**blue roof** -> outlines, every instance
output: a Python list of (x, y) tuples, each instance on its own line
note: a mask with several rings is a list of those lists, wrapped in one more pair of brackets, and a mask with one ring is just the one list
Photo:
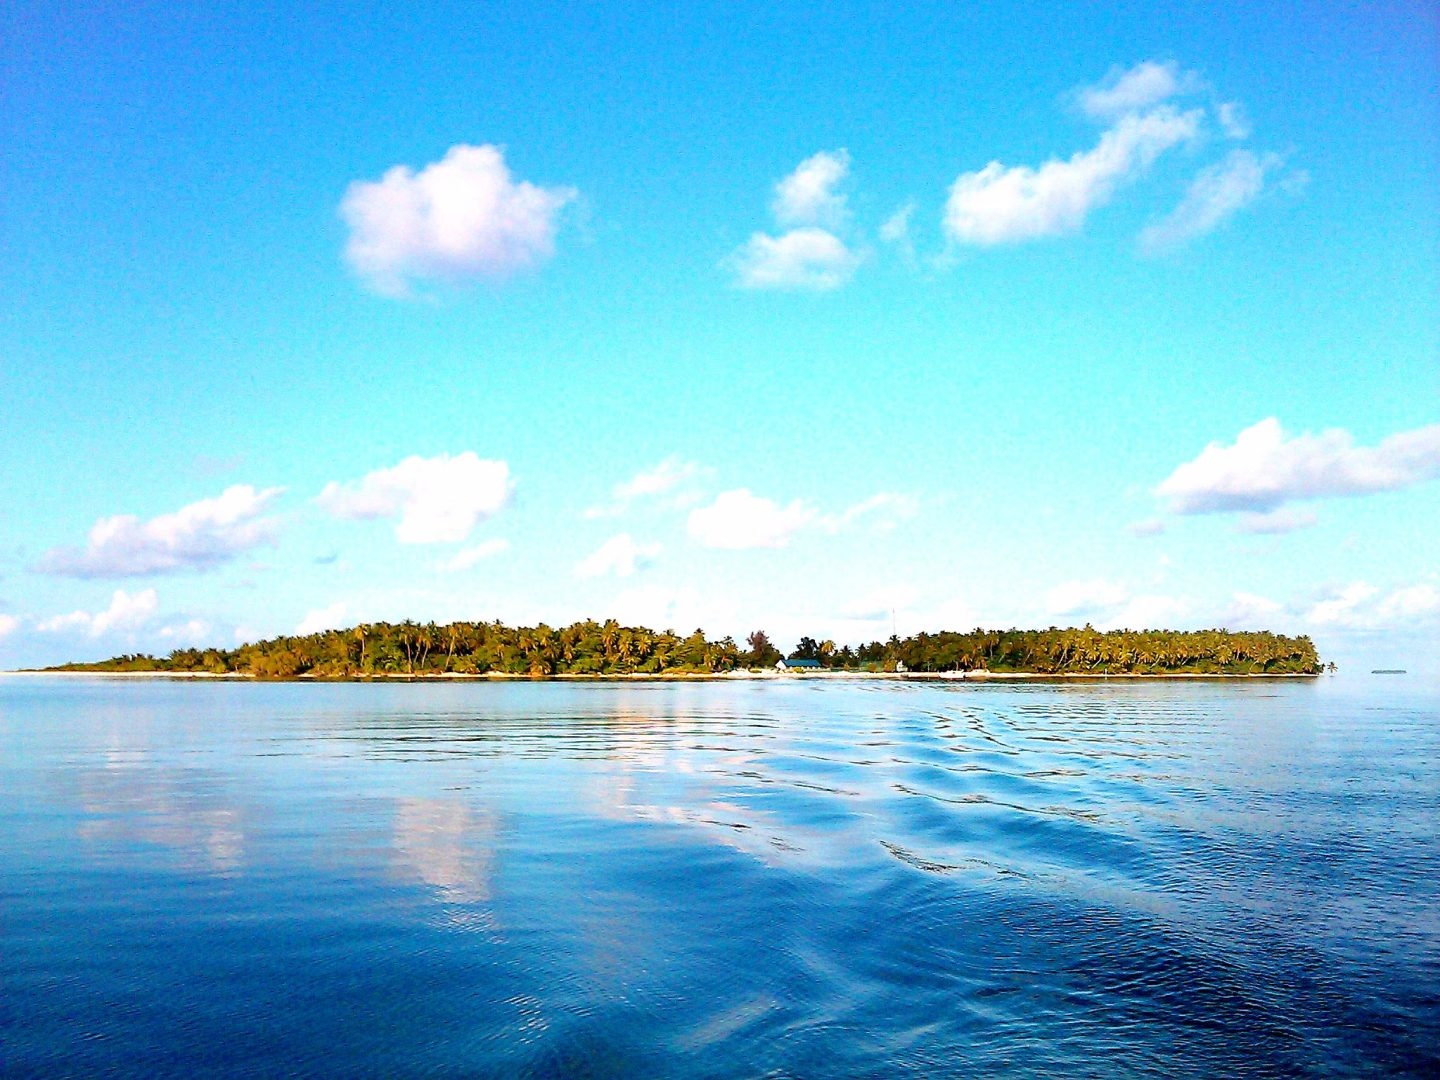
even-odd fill
[(817, 668), (821, 667), (820, 661), (813, 659), (791, 659), (787, 658), (782, 661), (786, 667)]

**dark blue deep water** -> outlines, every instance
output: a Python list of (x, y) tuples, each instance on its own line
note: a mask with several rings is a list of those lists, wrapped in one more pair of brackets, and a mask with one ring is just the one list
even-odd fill
[(0, 678), (0, 1071), (7, 1076), (1104, 1076), (1339, 1076), (1440, 1074), (1440, 696), (1403, 678), (1352, 680), (980, 685), (859, 682), (304, 685)]

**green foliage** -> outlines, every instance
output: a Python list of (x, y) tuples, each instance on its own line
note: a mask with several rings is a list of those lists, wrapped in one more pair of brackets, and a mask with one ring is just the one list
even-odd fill
[(178, 649), (162, 658), (137, 653), (92, 664), (68, 664), (58, 670), (241, 673), (263, 678), (291, 678), (303, 675), (325, 678), (347, 678), (380, 675), (506, 674), (539, 677), (555, 675), (615, 675), (641, 673), (720, 673), (736, 667), (740, 653), (731, 638), (709, 641), (699, 629), (687, 637), (636, 627), (623, 627), (613, 620), (602, 623), (589, 620), (556, 630), (546, 626), (511, 628), (499, 623), (371, 623), (343, 630), (250, 643), (231, 650)]
[(1322, 669), (1318, 655), (1309, 636), (1291, 637), (1265, 632), (1122, 630), (1101, 632), (1088, 625), (1082, 628), (1025, 630), (922, 633), (910, 638), (861, 646), (853, 660), (844, 659), (845, 652), (829, 658), (823, 645), (815, 653), (825, 666), (873, 666), (919, 672), (984, 670), (999, 673), (1076, 674), (1316, 674)]
[(756, 630), (747, 636), (748, 649), (740, 654), (740, 662), (744, 667), (772, 668), (783, 655), (773, 644), (764, 630)]
[[(364, 624), (350, 629), (250, 643), (231, 650), (179, 648), (163, 658), (133, 653), (92, 664), (67, 664), (56, 670), (116, 672), (196, 672), (249, 674), (260, 678), (468, 675), (499, 673), (525, 676), (720, 673), (739, 667), (771, 667), (782, 655), (762, 630), (750, 634), (744, 652), (729, 637), (711, 642), (699, 628), (689, 635), (589, 620), (555, 630), (546, 625), (512, 628), (496, 622)], [(1045, 674), (1317, 674), (1322, 666), (1311, 639), (1262, 632), (1127, 630), (1101, 632), (1087, 625), (1082, 628), (927, 633), (838, 649), (833, 642), (804, 637), (791, 657), (817, 660), (825, 669), (932, 672), (980, 670)]]

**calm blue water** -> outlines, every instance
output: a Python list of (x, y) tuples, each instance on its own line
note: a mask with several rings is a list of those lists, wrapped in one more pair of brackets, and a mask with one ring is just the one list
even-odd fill
[(853, 683), (263, 685), (0, 678), (0, 1073), (23, 1075), (994, 1076), (1435, 1075), (1440, 1069), (1440, 698), (1402, 680), (972, 685)]

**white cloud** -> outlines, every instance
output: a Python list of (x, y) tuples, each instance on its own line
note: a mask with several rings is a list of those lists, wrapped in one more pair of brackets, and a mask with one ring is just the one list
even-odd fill
[(295, 628), (294, 634), (304, 636), (341, 628), (345, 621), (347, 610), (345, 603), (337, 601), (324, 608), (309, 611)]
[(1431, 622), (1440, 617), (1440, 590), (1433, 584), (1426, 582), (1394, 587), (1387, 591), (1362, 581), (1357, 581), (1334, 590), (1312, 605), (1306, 615), (1307, 620), (1315, 625), (1348, 629), (1383, 629)]
[(657, 496), (667, 494), (686, 482), (700, 475), (704, 470), (697, 463), (680, 461), (678, 457), (670, 456), (651, 469), (642, 471), (629, 481), (616, 485), (614, 495), (617, 501), (628, 502), (638, 498)]
[(1081, 110), (1093, 118), (1109, 120), (1150, 107), (1197, 86), (1198, 80), (1190, 73), (1181, 73), (1174, 62), (1144, 61), (1129, 69), (1113, 68), (1100, 83), (1080, 89), (1077, 96)]
[(317, 498), (319, 505), (336, 517), (354, 520), (400, 517), (394, 533), (401, 543), (463, 542), (477, 523), (507, 506), (513, 489), (506, 461), (480, 459), (472, 450), (453, 456), (442, 454), (434, 458), (408, 457), (393, 467), (372, 472), (357, 482), (328, 484)]
[(833, 151), (822, 151), (803, 161), (792, 173), (777, 184), (773, 210), (776, 221), (782, 226), (813, 225), (837, 228), (843, 225), (847, 215), (845, 195), (836, 192), (835, 188), (848, 174), (851, 159), (844, 148)]
[(1163, 534), (1166, 527), (1164, 521), (1159, 519), (1149, 519), (1131, 523), (1126, 526), (1128, 532), (1137, 537), (1147, 537)]
[(811, 527), (832, 534), (851, 528), (858, 522), (867, 521), (875, 531), (890, 531), (901, 521), (912, 517), (918, 512), (919, 502), (914, 496), (882, 491), (836, 514), (823, 514), (815, 507), (798, 499), (783, 507), (771, 500), (754, 495), (746, 488), (721, 493), (711, 505), (693, 510), (689, 516), (688, 529), (691, 536), (706, 547), (736, 549), (785, 547), (797, 531)]
[(339, 211), (351, 231), (345, 256), (355, 271), (378, 293), (400, 297), (411, 295), (414, 280), (458, 282), (477, 276), (500, 278), (545, 261), (553, 254), (558, 212), (578, 195), (572, 187), (547, 188), (513, 180), (500, 146), (459, 144), (452, 147), (441, 161), (429, 164), (417, 173), (404, 164), (389, 168), (379, 182), (357, 181), (350, 184)]
[(1197, 458), (1178, 467), (1154, 492), (1169, 499), (1172, 510), (1184, 514), (1239, 511), (1268, 512), (1294, 500), (1365, 494), (1402, 489), (1440, 476), (1440, 423), (1390, 436), (1375, 447), (1356, 447), (1349, 432), (1339, 429), (1287, 438), (1278, 420), (1272, 416), (1242, 431), (1231, 446), (1211, 442)]
[(1220, 625), (1234, 629), (1259, 628), (1269, 628), (1277, 616), (1281, 615), (1284, 609), (1282, 605), (1263, 596), (1242, 591), (1233, 592), (1231, 603), (1224, 611), (1219, 620)]
[(20, 623), (17, 617), (6, 614), (0, 614), (0, 639), (2, 639), (15, 631), (19, 627)]
[(1423, 583), (1407, 587), (1397, 588), (1384, 598), (1380, 606), (1380, 614), (1382, 618), (1392, 620), (1402, 619), (1409, 620), (1429, 617), (1440, 614), (1440, 591), (1433, 585)]
[(608, 609), (621, 624), (676, 629), (683, 633), (700, 626), (712, 634), (718, 632), (717, 628), (737, 623), (736, 612), (724, 606), (724, 598), (712, 595), (704, 596), (696, 588), (689, 586), (674, 590), (659, 586), (644, 586), (625, 589), (613, 598)]
[(912, 200), (898, 209), (881, 224), (878, 235), (882, 242), (893, 245), (907, 263), (914, 264), (916, 259), (911, 227), (911, 220), (917, 204)]
[(193, 643), (201, 640), (209, 634), (211, 628), (208, 623), (198, 619), (189, 619), (183, 623), (164, 626), (158, 632), (158, 636), (162, 639), (174, 642), (184, 641)]
[(1037, 168), (1025, 166), (1006, 167), (994, 160), (981, 170), (960, 175), (951, 187), (943, 223), (947, 235), (956, 243), (987, 245), (1021, 241), (1076, 232), (1092, 209), (1109, 201), (1116, 188), (1140, 176), (1160, 154), (1198, 134), (1202, 110), (1183, 112), (1163, 105), (1145, 114), (1128, 113), (1102, 135), (1094, 149), (1077, 153), (1067, 160), (1051, 159)]
[(1368, 621), (1367, 615), (1373, 608), (1372, 602), (1379, 594), (1378, 588), (1363, 582), (1354, 582), (1313, 605), (1307, 614), (1308, 621), (1322, 625), (1332, 624), (1355, 625), (1362, 621)]
[(1058, 616), (1074, 616), (1112, 611), (1127, 601), (1129, 595), (1123, 586), (1101, 579), (1091, 579), (1064, 583), (1051, 589), (1046, 596), (1046, 605), (1049, 613)]
[(889, 243), (906, 243), (910, 236), (910, 219), (916, 208), (916, 204), (912, 201), (897, 209), (881, 226), (879, 232), (880, 238)]
[(848, 220), (845, 196), (834, 189), (848, 173), (850, 159), (847, 150), (819, 152), (801, 163), (794, 172), (778, 183), (772, 210), (780, 227), (796, 226), (778, 235), (755, 232), (747, 242), (726, 260), (743, 288), (827, 291), (845, 284), (863, 259), (837, 234)]
[(916, 204), (912, 200), (898, 209), (888, 218), (882, 224), (879, 230), (879, 235), (882, 240), (891, 243), (904, 243), (908, 241), (910, 236), (910, 220), (916, 208)]
[(659, 544), (637, 544), (628, 533), (621, 533), (609, 539), (577, 565), (575, 569), (576, 576), (590, 578), (611, 575), (622, 578), (632, 576), (639, 570), (648, 567), (662, 550)]
[(1126, 602), (1120, 610), (1100, 620), (1098, 625), (1102, 628), (1155, 629), (1167, 629), (1177, 627), (1190, 612), (1191, 606), (1185, 599), (1166, 595), (1147, 594), (1133, 597)]
[(1192, 182), (1180, 202), (1165, 218), (1141, 231), (1139, 241), (1142, 250), (1153, 253), (1174, 249), (1212, 231), (1254, 201), (1265, 188), (1266, 175), (1279, 167), (1282, 159), (1276, 154), (1257, 155), (1248, 150), (1235, 149), (1221, 161), (1202, 170)]
[(1216, 108), (1217, 120), (1226, 136), (1234, 140), (1247, 139), (1251, 132), (1251, 125), (1243, 105), (1238, 102), (1222, 102)]
[(472, 568), (480, 562), (500, 554), (508, 550), (510, 546), (509, 541), (503, 538), (495, 538), (461, 550), (443, 564), (442, 569), (448, 572), (461, 572)]
[(779, 236), (757, 233), (730, 259), (739, 283), (744, 288), (761, 289), (831, 290), (847, 283), (862, 259), (833, 233), (819, 227), (804, 227), (792, 230)]
[(873, 521), (877, 530), (886, 531), (893, 529), (900, 520), (914, 517), (919, 508), (919, 502), (915, 497), (901, 493), (881, 492), (849, 508), (837, 516), (825, 518), (822, 523), (832, 532), (840, 531), (865, 517)]
[(694, 489), (694, 482), (713, 471), (694, 462), (686, 462), (672, 455), (652, 468), (641, 471), (628, 481), (615, 485), (612, 491), (613, 502), (608, 506), (590, 508), (584, 513), (587, 518), (613, 517), (624, 513), (634, 501), (671, 496), (672, 505), (685, 505), (699, 498)]
[(693, 510), (688, 517), (688, 529), (690, 536), (706, 547), (729, 549), (777, 548), (786, 546), (795, 532), (815, 521), (818, 515), (814, 508), (797, 499), (784, 507), (742, 488), (721, 493), (711, 505)]
[[(848, 601), (842, 600), (828, 611), (794, 612), (774, 620), (777, 643), (794, 640), (801, 634), (808, 634), (822, 640), (829, 638), (841, 644), (856, 644), (889, 637), (892, 631), (904, 636), (924, 631), (966, 631), (983, 621), (972, 604), (965, 596), (947, 593), (930, 580), (920, 587), (907, 582), (899, 581), (854, 595)], [(840, 582), (835, 586), (843, 591), (846, 583)]]
[(278, 528), (276, 519), (261, 516), (271, 501), (284, 492), (282, 487), (258, 491), (250, 485), (234, 485), (215, 498), (200, 501), (144, 522), (130, 514), (101, 519), (92, 527), (85, 549), (55, 548), (43, 555), (38, 567), (41, 572), (87, 579), (211, 569), (260, 544), (273, 542)]
[(1082, 619), (1103, 630), (1125, 628), (1138, 630), (1175, 627), (1191, 612), (1191, 603), (1184, 598), (1159, 594), (1132, 595), (1124, 585), (1102, 579), (1091, 579), (1065, 583), (1050, 590), (1046, 598), (1048, 615), (1075, 621)]
[(134, 629), (144, 624), (153, 616), (158, 606), (158, 598), (155, 589), (148, 589), (133, 596), (120, 589), (114, 592), (110, 606), (106, 610), (94, 613), (78, 610), (67, 615), (56, 616), (39, 624), (38, 629), (44, 632), (83, 632), (92, 637), (99, 637), (109, 632)]
[(1265, 513), (1246, 512), (1242, 514), (1237, 527), (1241, 532), (1265, 535), (1282, 534), (1300, 530), (1315, 525), (1318, 517), (1312, 512), (1286, 507), (1281, 507)]

